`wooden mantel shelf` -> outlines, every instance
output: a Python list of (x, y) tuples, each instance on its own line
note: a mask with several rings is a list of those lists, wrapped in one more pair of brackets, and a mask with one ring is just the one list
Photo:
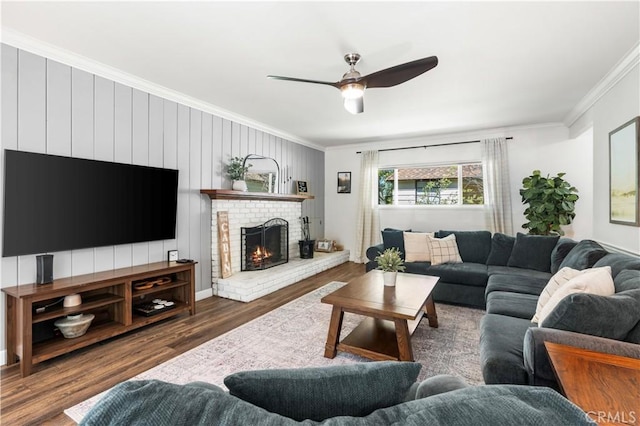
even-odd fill
[(280, 194), (274, 193), (248, 192), (231, 190), (215, 189), (201, 189), (199, 193), (208, 195), (212, 199), (250, 200), (284, 201), (299, 202), (306, 200), (314, 199), (315, 197), (311, 195)]

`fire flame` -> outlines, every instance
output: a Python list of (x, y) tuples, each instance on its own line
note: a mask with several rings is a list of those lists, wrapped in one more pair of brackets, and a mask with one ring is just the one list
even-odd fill
[(265, 247), (258, 246), (254, 252), (252, 253), (251, 258), (254, 265), (254, 266), (258, 267), (262, 265), (264, 261), (268, 260), (271, 256), (272, 258), (272, 253)]

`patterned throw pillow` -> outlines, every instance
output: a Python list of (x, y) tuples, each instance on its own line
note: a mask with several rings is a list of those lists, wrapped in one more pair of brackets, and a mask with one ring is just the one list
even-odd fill
[(580, 275), (581, 271), (576, 270), (568, 267), (564, 267), (551, 277), (551, 278), (539, 296), (536, 309), (536, 312), (531, 321), (535, 323), (539, 323), (539, 316), (544, 306), (555, 292), (563, 285), (576, 276)]
[(438, 265), (446, 263), (462, 263), (458, 248), (456, 241), (455, 234), (451, 234), (446, 237), (439, 239), (431, 236), (427, 236), (429, 241), (431, 257), (431, 265)]
[(428, 236), (434, 237), (434, 233), (404, 232), (404, 237), (405, 259), (408, 262), (424, 261), (428, 262), (431, 260), (430, 251)]

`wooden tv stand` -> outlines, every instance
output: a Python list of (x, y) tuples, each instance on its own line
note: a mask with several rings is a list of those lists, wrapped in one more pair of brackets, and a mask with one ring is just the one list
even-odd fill
[[(164, 261), (154, 263), (59, 279), (49, 284), (26, 284), (2, 289), (6, 296), (6, 331), (7, 365), (15, 364), (19, 359), (22, 377), (31, 375), (32, 365), (152, 323), (187, 312), (195, 315), (195, 262), (181, 263)], [(95, 314), (94, 319), (85, 335), (75, 338), (67, 339), (55, 331), (53, 323), (56, 319), (78, 313)], [(148, 317), (138, 313), (133, 309), (137, 305), (148, 302), (156, 298), (174, 301), (173, 307)], [(64, 308), (61, 299), (70, 294), (81, 294), (82, 305)], [(153, 281), (167, 276), (172, 280), (146, 289), (136, 289), (136, 284)], [(51, 336), (35, 336), (35, 327), (49, 331)], [(41, 312), (41, 306), (52, 305)]]

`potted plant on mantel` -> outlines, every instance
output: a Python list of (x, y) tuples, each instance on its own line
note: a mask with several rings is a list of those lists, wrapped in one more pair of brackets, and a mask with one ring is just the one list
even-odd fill
[(579, 198), (577, 189), (563, 179), (564, 173), (559, 173), (553, 178), (541, 176), (540, 170), (534, 170), (532, 175), (523, 179), (523, 188), (519, 190), (523, 204), (529, 204), (524, 213), (528, 222), (521, 227), (529, 230), (529, 234), (536, 235), (565, 235), (562, 226), (571, 224), (575, 216), (575, 203)]
[(247, 191), (247, 185), (244, 180), (245, 174), (251, 166), (251, 164), (246, 164), (244, 158), (240, 157), (232, 157), (229, 163), (226, 167), (226, 172), (228, 176), (232, 181), (232, 189), (240, 191)]
[(378, 265), (378, 269), (383, 271), (384, 286), (395, 286), (398, 271), (403, 272), (405, 269), (404, 263), (400, 255), (400, 251), (396, 247), (392, 248), (388, 248), (378, 255), (375, 259)]

